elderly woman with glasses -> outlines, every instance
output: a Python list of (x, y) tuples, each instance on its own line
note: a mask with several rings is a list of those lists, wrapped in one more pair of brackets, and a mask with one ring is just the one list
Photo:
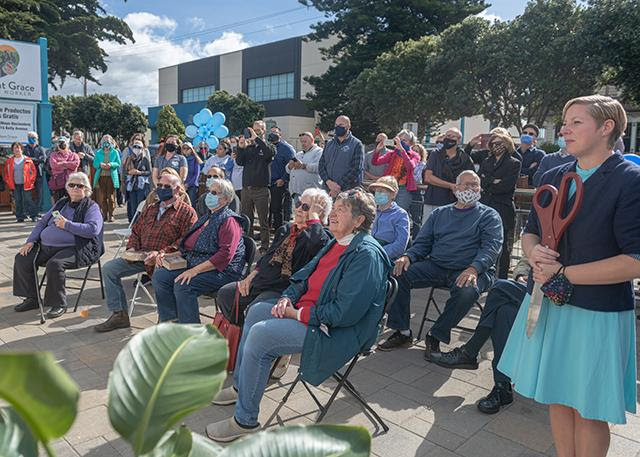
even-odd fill
[(66, 190), (69, 196), (61, 199), (44, 215), (36, 225), (25, 243), (19, 250), (14, 262), (13, 287), (13, 295), (26, 298), (14, 308), (18, 313), (38, 308), (35, 270), (36, 266), (45, 266), (47, 281), (43, 304), (50, 308), (47, 314), (47, 318), (57, 318), (66, 312), (65, 270), (89, 266), (96, 262), (104, 252), (103, 237), (103, 219), (98, 205), (91, 200), (91, 187), (88, 176), (80, 171), (69, 175), (66, 185)]
[[(198, 296), (207, 293), (216, 291), (226, 284), (240, 279), (245, 264), (245, 247), (242, 238), (241, 218), (227, 207), (236, 195), (230, 182), (224, 179), (213, 179), (205, 201), (211, 213), (200, 217), (193, 227), (184, 237), (179, 244), (167, 247), (156, 256), (156, 267), (152, 279), (153, 285), (156, 295), (160, 322), (175, 321), (182, 323), (200, 323)], [(168, 269), (163, 266), (168, 255), (179, 252), (186, 262), (186, 268)], [(157, 190), (160, 196), (163, 191), (160, 183)]]
[(232, 385), (218, 394), (213, 403), (225, 405), (236, 404), (234, 417), (207, 426), (207, 434), (212, 440), (228, 442), (259, 429), (258, 418), (260, 404), (274, 360), (279, 356), (302, 352), (300, 374), (304, 380), (314, 385), (319, 385), (361, 350), (373, 344), (378, 334), (378, 324), (383, 312), (388, 278), (392, 265), (390, 259), (378, 243), (369, 234), (375, 215), (375, 203), (371, 195), (359, 189), (338, 194), (329, 216), (329, 228), (335, 238), (324, 246), (310, 262), (291, 277), (291, 284), (276, 303), (272, 301), (259, 302), (250, 307), (244, 323)]

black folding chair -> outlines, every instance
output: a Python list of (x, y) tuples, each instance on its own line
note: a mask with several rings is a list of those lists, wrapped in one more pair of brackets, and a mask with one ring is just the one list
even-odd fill
[[(101, 262), (99, 258), (97, 262), (89, 266), (80, 268), (67, 270), (68, 271), (79, 271), (85, 268), (85, 273), (83, 277), (66, 276), (66, 280), (82, 280), (82, 284), (80, 287), (65, 285), (66, 289), (77, 290), (79, 291), (74, 307), (73, 312), (76, 312), (82, 295), (84, 291), (87, 281), (99, 282), (100, 284), (101, 295), (103, 300), (105, 299), (104, 287), (102, 277)], [(46, 321), (43, 300), (41, 294), (41, 290), (43, 286), (46, 286), (46, 269), (41, 279), (38, 276), (38, 266), (36, 262), (40, 248), (40, 244), (36, 244), (38, 250), (33, 260), (34, 268), (35, 280), (38, 285), (37, 290), (37, 298), (41, 316), (40, 319), (41, 324)], [(89, 277), (92, 267), (97, 264), (99, 276), (98, 278), (93, 278)]]
[[(353, 384), (349, 381), (348, 377), (360, 359), (373, 353), (371, 347), (363, 349), (353, 357), (344, 372), (337, 371), (332, 376), (338, 383), (334, 389), (329, 399), (325, 405), (321, 403), (306, 382), (298, 374), (296, 378), (291, 384), (287, 392), (274, 412), (267, 422), (265, 429), (278, 414), (280, 410), (286, 403), (293, 391), (296, 385), (300, 382), (310, 395), (318, 407), (320, 413), (315, 422), (319, 423), (324, 419), (336, 397), (343, 387), (348, 391), (372, 417), (367, 416), (375, 426), (380, 425), (385, 433), (389, 431), (389, 427), (372, 407), (367, 402)], [(395, 299), (397, 292), (397, 282), (395, 278), (389, 277), (385, 303), (383, 312), (377, 325), (380, 330), (382, 329), (382, 322), (389, 306)]]
[[(441, 315), (441, 311), (439, 306), (434, 297), (434, 290), (440, 290), (449, 292), (449, 289), (445, 287), (431, 287), (425, 310), (422, 319), (421, 323), (416, 339), (416, 340), (420, 342), (425, 323), (428, 321), (433, 323), (435, 320), (427, 316), (431, 303), (435, 308), (438, 314)], [(458, 329), (472, 333), (476, 330), (467, 327), (461, 326), (456, 326)], [(480, 311), (481, 314), (484, 308), (477, 299), (474, 304)]]

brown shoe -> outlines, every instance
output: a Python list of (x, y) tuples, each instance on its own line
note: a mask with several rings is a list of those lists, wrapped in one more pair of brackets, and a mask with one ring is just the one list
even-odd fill
[(123, 328), (130, 328), (130, 322), (129, 317), (126, 311), (116, 311), (104, 322), (95, 326), (94, 330), (98, 332), (108, 332), (116, 329)]

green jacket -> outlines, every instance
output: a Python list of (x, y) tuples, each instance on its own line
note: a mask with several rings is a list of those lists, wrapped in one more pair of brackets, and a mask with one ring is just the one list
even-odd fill
[[(368, 234), (359, 233), (352, 241), (347, 249), (341, 256), (337, 265), (329, 274), (322, 287), (316, 306), (312, 308), (301, 357), (300, 374), (305, 381), (317, 386), (343, 366), (361, 350), (370, 348), (375, 342), (379, 333), (379, 322), (384, 309), (388, 278), (392, 269), (392, 264), (388, 256), (376, 240)], [(294, 304), (307, 291), (307, 280), (314, 271), (320, 259), (337, 241), (332, 240), (304, 267), (291, 277), (291, 285), (283, 292), (283, 296), (289, 297)], [(328, 329), (329, 337), (319, 328), (324, 323)]]
[[(112, 147), (109, 153), (109, 161), (111, 177), (113, 182), (114, 188), (118, 189), (120, 186), (118, 170), (119, 170), (121, 163), (120, 155), (116, 149)], [(100, 164), (104, 162), (104, 149), (100, 148), (95, 151), (95, 157), (93, 163), (95, 169), (95, 173), (92, 187), (97, 188), (101, 170)]]

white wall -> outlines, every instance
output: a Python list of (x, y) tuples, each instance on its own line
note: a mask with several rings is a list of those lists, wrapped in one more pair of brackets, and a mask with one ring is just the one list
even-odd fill
[(293, 116), (277, 116), (275, 117), (269, 117), (264, 120), (267, 121), (274, 121), (283, 133), (284, 139), (294, 147), (297, 151), (301, 149), (301, 145), (298, 138), (299, 134), (307, 131), (314, 132), (316, 119), (312, 118)]
[(242, 92), (242, 51), (237, 51), (231, 53), (220, 55), (220, 90), (224, 90), (233, 95), (235, 95)]
[(302, 41), (301, 60), (301, 98), (305, 99), (307, 93), (313, 92), (313, 87), (303, 79), (308, 76), (318, 76), (323, 74), (328, 69), (332, 62), (323, 60), (320, 51), (320, 47), (329, 47), (338, 41), (336, 37), (331, 37), (320, 42), (310, 41)]
[(159, 69), (159, 99), (158, 104), (161, 105), (178, 104), (178, 65), (171, 66)]

